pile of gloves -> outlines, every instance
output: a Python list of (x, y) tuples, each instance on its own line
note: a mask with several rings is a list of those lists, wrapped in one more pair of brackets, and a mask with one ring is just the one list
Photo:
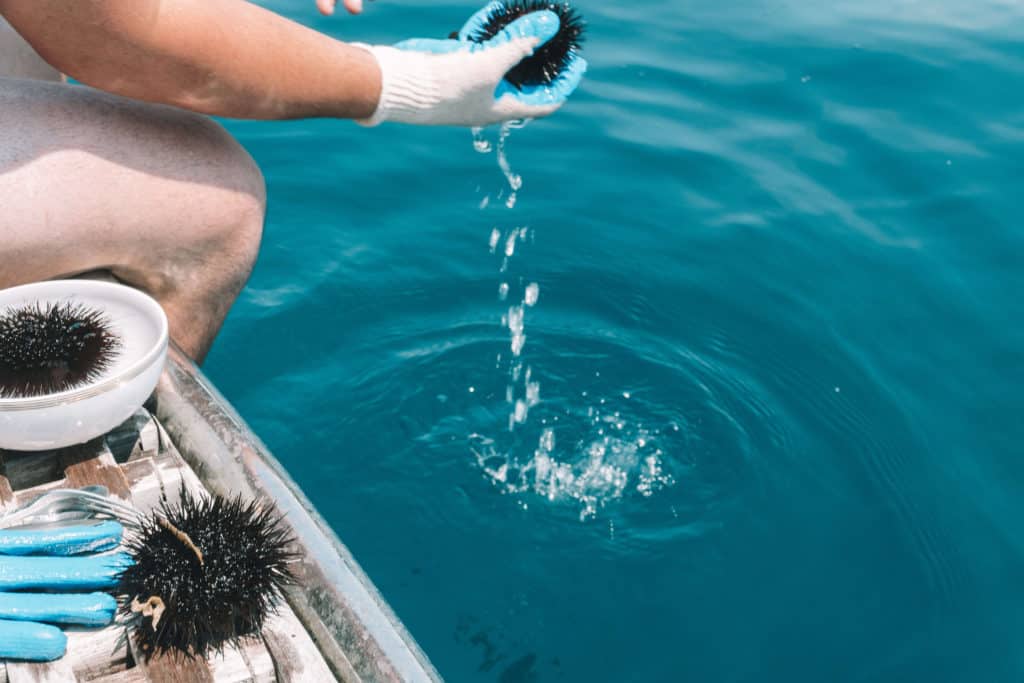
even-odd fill
[(117, 608), (116, 599), (101, 590), (114, 588), (120, 574), (132, 561), (126, 553), (113, 552), (120, 544), (124, 529), (118, 522), (78, 520), (78, 521), (0, 530), (0, 659), (31, 661), (50, 661), (62, 657), (66, 650), (67, 638), (58, 625), (103, 626), (112, 622)]

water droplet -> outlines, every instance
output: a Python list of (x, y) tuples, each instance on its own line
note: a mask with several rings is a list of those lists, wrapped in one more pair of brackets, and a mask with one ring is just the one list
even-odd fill
[(528, 306), (534, 306), (538, 300), (539, 294), (539, 285), (534, 282), (526, 286), (524, 297), (524, 303)]
[(521, 399), (516, 401), (514, 411), (515, 422), (521, 424), (525, 422), (528, 414), (528, 408), (525, 402)]
[(505, 143), (511, 130), (525, 126), (525, 123), (518, 125), (513, 125), (509, 123), (504, 123), (500, 129), (497, 146), (497, 156), (499, 166), (506, 178), (512, 191), (510, 202), (506, 202), (506, 206), (510, 208), (515, 204), (514, 194), (522, 187), (522, 177), (512, 171), (505, 152)]
[(481, 127), (473, 127), (471, 130), (472, 134), (473, 148), (480, 153), (489, 153), (492, 149), (491, 143), (484, 136), (484, 129)]
[(506, 240), (504, 251), (505, 257), (511, 257), (514, 253), (516, 242), (519, 234), (517, 229), (513, 229), (509, 234)]

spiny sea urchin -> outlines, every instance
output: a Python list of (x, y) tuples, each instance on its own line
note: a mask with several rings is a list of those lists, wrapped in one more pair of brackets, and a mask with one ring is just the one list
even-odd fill
[(561, 75), (581, 48), (585, 26), (582, 16), (565, 0), (504, 0), (500, 6), (496, 6), (488, 15), (482, 26), (469, 37), (475, 42), (483, 42), (493, 37), (502, 29), (515, 20), (529, 13), (547, 9), (558, 15), (560, 25), (557, 34), (532, 55), (523, 60), (506, 74), (505, 80), (520, 89), (526, 85), (548, 85)]
[(113, 333), (108, 317), (98, 310), (72, 302), (30, 304), (0, 312), (0, 398), (18, 398), (42, 396), (78, 388), (98, 379), (111, 365), (121, 348), (121, 340)]
[(166, 500), (144, 523), (141, 531), (127, 540), (126, 549), (135, 561), (120, 577), (119, 591), (126, 600), (121, 608), (122, 617), (135, 622), (134, 636), (143, 654), (177, 651), (188, 657), (203, 656), (241, 638), (258, 632), (283, 597), (284, 588), (294, 581), (288, 566), (296, 557), (290, 549), (292, 539), (278, 514), (254, 501), (244, 503), (240, 496), (228, 499), (223, 497), (199, 498), (182, 489), (180, 504), (171, 507)]

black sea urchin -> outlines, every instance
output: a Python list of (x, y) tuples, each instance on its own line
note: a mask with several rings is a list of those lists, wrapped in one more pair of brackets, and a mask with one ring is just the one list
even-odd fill
[(568, 66), (572, 58), (581, 49), (585, 24), (581, 16), (568, 2), (548, 0), (507, 0), (490, 12), (482, 26), (469, 38), (476, 42), (483, 42), (493, 37), (503, 28), (515, 20), (527, 14), (547, 9), (559, 16), (560, 26), (558, 32), (549, 42), (537, 49), (533, 55), (524, 59), (506, 74), (505, 79), (517, 88), (527, 85), (546, 85), (552, 83)]
[(243, 502), (241, 497), (200, 499), (183, 490), (178, 506), (164, 505), (145, 522), (141, 531), (125, 543), (135, 563), (120, 576), (119, 591), (125, 599), (120, 611), (124, 617), (135, 622), (134, 636), (143, 653), (179, 652), (188, 657), (202, 656), (260, 631), (267, 617), (274, 612), (286, 586), (294, 581), (287, 565), (296, 558), (290, 547), (292, 540), (279, 515), (252, 502)]
[(122, 346), (119, 338), (112, 332), (109, 319), (101, 312), (81, 304), (66, 302), (45, 304), (38, 303), (10, 309), (0, 313), (0, 398), (16, 398), (42, 396), (81, 387), (100, 377), (110, 366)]

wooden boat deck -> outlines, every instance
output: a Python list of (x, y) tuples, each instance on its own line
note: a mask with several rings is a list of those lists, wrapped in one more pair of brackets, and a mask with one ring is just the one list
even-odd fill
[[(338, 679), (292, 608), (284, 603), (262, 633), (207, 659), (159, 656), (146, 660), (138, 655), (123, 626), (114, 625), (101, 629), (65, 629), (69, 636), (67, 656), (48, 664), (0, 661), (0, 683), (66, 683), (70, 682), (117, 683), (253, 682), (333, 681)], [(50, 489), (94, 485), (105, 485), (112, 494), (144, 511), (158, 505), (163, 493), (174, 502), (182, 485), (195, 492), (206, 490), (159, 422), (148, 410), (141, 409), (127, 422), (107, 436), (78, 447), (40, 453), (17, 453), (0, 450), (0, 512), (24, 505)], [(340, 673), (343, 680), (362, 680), (354, 671)]]

